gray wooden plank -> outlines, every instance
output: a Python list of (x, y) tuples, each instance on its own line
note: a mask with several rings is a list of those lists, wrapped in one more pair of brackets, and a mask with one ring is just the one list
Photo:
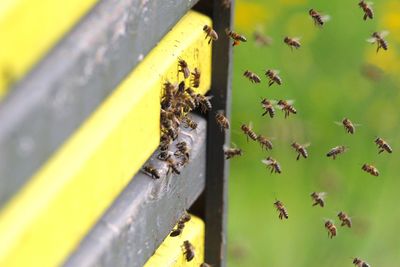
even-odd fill
[(57, 149), (80, 125), (171, 28), (198, 0), (179, 0), (169, 1), (147, 0), (102, 0), (24, 79), (20, 81), (0, 105), (0, 206), (2, 206)]
[(163, 175), (160, 179), (155, 180), (142, 173), (138, 173), (100, 220), (84, 239), (76, 250), (69, 258), (64, 265), (65, 267), (112, 266), (122, 267), (127, 266), (133, 267), (142, 266), (155, 251), (172, 229), (184, 211), (190, 207), (203, 190), (205, 185), (206, 135), (206, 121), (198, 116), (194, 115), (193, 119), (198, 122), (198, 130), (189, 132), (193, 138), (180, 134), (179, 140), (184, 140), (192, 145), (189, 164), (183, 168), (180, 175), (164, 176), (167, 169), (165, 163), (156, 159), (157, 152), (147, 161), (158, 167)]

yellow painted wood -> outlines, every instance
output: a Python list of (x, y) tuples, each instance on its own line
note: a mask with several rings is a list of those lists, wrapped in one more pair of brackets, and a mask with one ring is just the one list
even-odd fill
[(43, 57), (46, 53), (91, 7), (93, 7), (97, 0), (70, 0), (66, 1), (48, 0), (0, 0), (0, 31), (1, 35), (0, 56), (0, 98), (4, 95), (9, 84), (15, 80), (21, 78), (39, 59)]
[(202, 73), (200, 92), (206, 92), (210, 85), (211, 65), (211, 48), (204, 39), (202, 25), (211, 23), (210, 18), (195, 12), (189, 12), (163, 39), (159, 44), (119, 86), (49, 160), (30, 180), (0, 212), (0, 266), (34, 266), (46, 267), (59, 265), (69, 254), (127, 184), (158, 145), (159, 139), (159, 115), (162, 84), (168, 79), (172, 82), (177, 80), (177, 58), (181, 57), (187, 61), (190, 67), (198, 66)]
[[(204, 261), (204, 242), (205, 226), (203, 221), (199, 218), (192, 216), (192, 218), (189, 222), (185, 224), (185, 227), (181, 235), (177, 237), (172, 237), (168, 236), (159, 247), (145, 265), (144, 267), (181, 267), (192, 266), (199, 267)], [(187, 262), (183, 254), (184, 250), (181, 246), (185, 240), (189, 240), (195, 249), (195, 257), (191, 262)]]

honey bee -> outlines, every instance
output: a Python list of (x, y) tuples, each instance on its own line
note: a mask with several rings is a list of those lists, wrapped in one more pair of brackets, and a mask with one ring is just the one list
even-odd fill
[(310, 195), (311, 197), (314, 202), (312, 206), (320, 205), (322, 207), (326, 206), (325, 205), (325, 201), (324, 199), (326, 195), (326, 193), (324, 192), (314, 192)]
[(273, 118), (275, 115), (275, 110), (272, 101), (265, 98), (261, 100), (262, 108), (266, 111), (261, 115), (263, 116), (267, 114), (269, 114), (270, 118)]
[(393, 151), (389, 144), (384, 140), (381, 138), (377, 137), (374, 142), (375, 142), (378, 147), (379, 151), (378, 154), (379, 154), (385, 151), (389, 153), (392, 153)]
[(193, 245), (187, 240), (185, 240), (183, 244), (184, 252), (185, 257), (187, 262), (190, 262), (195, 256), (195, 249)]
[(171, 153), (170, 151), (161, 151), (158, 155), (157, 157), (159, 160), (166, 161), (166, 160), (169, 156)]
[(348, 118), (342, 118), (344, 119), (340, 122), (334, 122), (339, 125), (343, 125), (346, 132), (352, 134), (354, 134), (356, 129), (356, 126), (359, 126), (359, 124), (355, 124), (351, 122)]
[(167, 81), (167, 82), (164, 83), (164, 93), (161, 105), (162, 109), (167, 109), (171, 107), (173, 103), (174, 98), (177, 88), (177, 86)]
[(190, 74), (192, 74), (192, 77), (191, 81), (192, 85), (194, 88), (198, 88), (200, 84), (200, 77), (201, 75), (200, 71), (196, 68), (194, 68), (194, 71)]
[(286, 118), (291, 114), (289, 113), (296, 114), (297, 114), (297, 111), (292, 104), (294, 102), (290, 100), (279, 100), (277, 104), (282, 111), (284, 111), (285, 115), (285, 119)]
[(257, 139), (257, 134), (251, 129), (251, 127), (252, 129), (251, 124), (247, 125), (246, 124), (242, 124), (241, 127), (241, 129), (246, 136), (247, 140), (248, 141), (249, 136), (252, 140), (256, 141)]
[(338, 216), (341, 222), (341, 226), (349, 226), (347, 227), (351, 228), (352, 224), (351, 218), (345, 213), (341, 211), (338, 214)]
[(186, 61), (180, 58), (178, 60), (178, 65), (180, 69), (179, 68), (178, 73), (181, 72), (183, 73), (185, 79), (189, 78), (191, 72), (190, 71), (188, 65)]
[(218, 111), (220, 112), (217, 112), (215, 117), (216, 119), (217, 124), (220, 126), (221, 130), (221, 131), (226, 130), (228, 130), (230, 128), (230, 124), (228, 119), (224, 116), (223, 111)]
[(274, 203), (274, 205), (279, 213), (279, 219), (281, 219), (282, 221), (283, 218), (288, 219), (288, 214), (287, 210), (282, 202), (278, 200), (277, 199)]
[(235, 148), (230, 148), (226, 146), (224, 146), (224, 155), (227, 157), (224, 159), (229, 159), (234, 157), (237, 156), (241, 156), (243, 152), (241, 149), (237, 148), (233, 147)]
[(160, 143), (159, 148), (161, 151), (165, 151), (168, 150), (169, 146), (172, 142), (172, 141), (171, 137), (167, 134), (162, 134), (160, 138)]
[(269, 86), (270, 86), (275, 83), (278, 83), (276, 84), (280, 85), (282, 84), (282, 80), (278, 74), (279, 74), (279, 71), (277, 70), (266, 70), (265, 74), (268, 79), (269, 77)]
[(208, 111), (212, 109), (212, 105), (210, 101), (210, 98), (211, 100), (212, 96), (204, 96), (200, 94), (198, 94), (197, 93), (196, 98), (200, 106), (202, 113), (206, 113)]
[(372, 3), (370, 2), (366, 2), (363, 0), (361, 0), (358, 5), (363, 9), (364, 13), (363, 20), (367, 20), (368, 18), (373, 19), (373, 11), (371, 7)]
[(313, 9), (310, 9), (309, 11), (309, 15), (311, 16), (313, 20), (315, 25), (320, 26), (322, 27), (326, 21), (327, 22), (330, 18), (330, 16), (328, 15), (323, 15)]
[(232, 31), (231, 30), (227, 28), (226, 30), (225, 28), (225, 31), (228, 37), (229, 37), (234, 41), (232, 45), (233, 46), (239, 45), (241, 41), (242, 42), (247, 42), (247, 40), (244, 36)]
[(249, 79), (252, 83), (260, 83), (261, 81), (260, 77), (256, 74), (248, 70), (246, 70), (243, 75)]
[(310, 144), (301, 145), (296, 142), (293, 142), (291, 145), (295, 150), (298, 154), (296, 160), (299, 160), (301, 155), (302, 156), (305, 158), (309, 157), (308, 156), (308, 153), (306, 149), (309, 145)]
[(189, 127), (193, 130), (197, 129), (198, 123), (193, 120), (188, 116), (186, 116), (185, 119), (185, 125), (187, 129)]
[(342, 146), (337, 146), (333, 148), (326, 154), (328, 158), (329, 157), (333, 157), (331, 158), (336, 159), (336, 157), (340, 154), (341, 154), (347, 151), (349, 149), (345, 146), (341, 145)]
[(168, 166), (167, 175), (172, 172), (179, 175), (180, 173), (180, 171), (179, 171), (177, 162), (173, 159), (171, 154), (167, 156), (165, 160), (166, 161)]
[(370, 267), (370, 265), (366, 262), (356, 257), (356, 258), (353, 259), (353, 264), (358, 267)]
[(149, 174), (151, 178), (158, 179), (160, 178), (160, 174), (159, 174), (158, 170), (151, 165), (145, 165), (143, 169), (145, 173)]
[(280, 165), (276, 160), (269, 156), (264, 160), (262, 160), (262, 164), (263, 162), (267, 167), (271, 169), (271, 173), (281, 173), (281, 169)]
[(328, 238), (329, 236), (332, 240), (332, 238), (337, 235), (337, 229), (333, 222), (330, 220), (326, 220), (325, 223), (325, 227), (328, 231)]
[(385, 49), (383, 50), (388, 50), (388, 42), (383, 38), (389, 34), (389, 32), (387, 31), (384, 31), (380, 32), (375, 32), (371, 35), (372, 37), (366, 40), (371, 43), (375, 43), (377, 44), (377, 48), (376, 52), (378, 52), (380, 48)]
[[(175, 156), (179, 158), (183, 158), (183, 163), (187, 163), (189, 161), (190, 155), (190, 149), (188, 145), (185, 141), (181, 141), (176, 144), (177, 149), (178, 149), (174, 154)], [(181, 165), (183, 165), (182, 163)]]
[(284, 39), (284, 43), (286, 43), (293, 51), (293, 48), (297, 49), (301, 47), (300, 38), (298, 37), (291, 38), (289, 37), (285, 37)]
[(268, 46), (272, 44), (272, 38), (263, 34), (260, 30), (256, 30), (255, 32), (254, 30), (253, 36), (255, 43), (259, 46)]
[(182, 215), (182, 216), (178, 222), (175, 230), (174, 228), (170, 234), (171, 237), (179, 236), (182, 232), (185, 226), (185, 223), (189, 221), (191, 218), (191, 217), (186, 211), (184, 215)]
[(271, 150), (273, 147), (273, 145), (271, 141), (266, 137), (262, 135), (258, 135), (257, 138), (257, 140), (260, 144), (262, 149)]
[(213, 28), (207, 25), (204, 25), (203, 30), (206, 34), (206, 35), (205, 39), (210, 38), (208, 42), (209, 45), (212, 41), (217, 41), (218, 39), (218, 35), (214, 29), (213, 31)]
[(362, 171), (363, 170), (368, 173), (369, 173), (374, 176), (379, 176), (379, 172), (377, 168), (372, 165), (368, 164), (364, 164), (362, 167)]

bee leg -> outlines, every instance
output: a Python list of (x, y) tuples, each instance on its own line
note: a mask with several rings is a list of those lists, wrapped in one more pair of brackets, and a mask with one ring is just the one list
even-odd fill
[(275, 81), (271, 80), (269, 82), (269, 86), (271, 86), (274, 82)]
[(381, 47), (380, 43), (378, 41), (377, 44), (378, 42), (376, 53), (378, 53), (378, 52)]
[(300, 156), (300, 155), (299, 153), (296, 159), (297, 160), (299, 160)]
[(385, 149), (380, 149), (378, 153), (379, 154), (385, 151), (383, 150)]
[(210, 38), (208, 42), (208, 44), (210, 44), (212, 40), (212, 38)]
[(364, 22), (367, 18), (369, 16), (366, 14), (364, 14), (363, 18)]

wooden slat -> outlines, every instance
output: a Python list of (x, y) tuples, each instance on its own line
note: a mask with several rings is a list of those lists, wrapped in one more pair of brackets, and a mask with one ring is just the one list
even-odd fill
[(161, 88), (166, 79), (173, 81), (177, 79), (177, 57), (183, 57), (191, 67), (198, 66), (202, 72), (202, 83), (200, 91), (204, 93), (210, 85), (211, 61), (211, 48), (204, 39), (202, 25), (211, 23), (210, 18), (195, 12), (189, 12), (132, 73), (122, 83), (115, 91), (73, 135), (49, 161), (33, 176), (25, 187), (5, 206), (0, 215), (0, 266), (28, 266), (33, 262), (39, 262), (42, 267), (58, 265), (73, 249), (130, 180), (134, 172), (138, 170), (157, 145), (159, 137), (159, 120)]

